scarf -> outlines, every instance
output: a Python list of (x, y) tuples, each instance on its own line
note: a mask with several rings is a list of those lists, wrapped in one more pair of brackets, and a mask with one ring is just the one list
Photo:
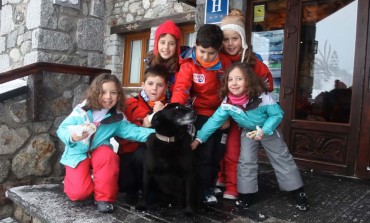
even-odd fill
[(229, 101), (230, 99), (231, 104), (236, 105), (243, 106), (247, 103), (248, 99), (246, 95), (240, 96), (236, 96), (229, 92), (228, 95)]
[[(147, 104), (152, 108), (154, 107), (155, 103), (155, 101), (151, 101), (144, 90), (143, 89), (140, 93), (140, 94)], [(166, 99), (166, 97), (164, 93), (161, 98), (158, 101), (164, 102)]]
[(241, 62), (241, 53), (237, 53), (236, 55), (231, 55), (227, 54), (228, 58), (233, 62)]
[(202, 61), (201, 58), (200, 59), (196, 53), (196, 59), (199, 64), (205, 68), (210, 68), (214, 66), (218, 63), (219, 63), (220, 59), (218, 55), (217, 55), (216, 59), (210, 62)]

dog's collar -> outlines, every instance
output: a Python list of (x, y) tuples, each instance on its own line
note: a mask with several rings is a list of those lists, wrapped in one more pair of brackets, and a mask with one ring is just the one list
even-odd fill
[(156, 137), (160, 140), (168, 143), (171, 142), (175, 142), (175, 138), (174, 136), (170, 137), (164, 136), (157, 133), (156, 132)]

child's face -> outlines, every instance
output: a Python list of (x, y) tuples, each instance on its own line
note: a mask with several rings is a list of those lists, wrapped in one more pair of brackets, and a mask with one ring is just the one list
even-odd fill
[(211, 47), (205, 48), (199, 45), (197, 45), (196, 48), (196, 53), (197, 57), (201, 59), (202, 61), (207, 62), (211, 62), (215, 60), (217, 58), (218, 54), (218, 50)]
[(159, 76), (149, 76), (145, 82), (143, 82), (143, 86), (142, 84), (143, 89), (151, 101), (156, 101), (160, 100), (163, 96), (166, 90), (167, 84), (166, 86), (165, 79)]
[(237, 32), (230, 30), (226, 30), (224, 31), (223, 32), (224, 36), (223, 43), (223, 48), (227, 54), (234, 56), (240, 52), (242, 48), (242, 41), (240, 36)]
[(236, 96), (241, 96), (245, 95), (246, 91), (246, 82), (245, 78), (243, 74), (239, 68), (234, 68), (236, 69), (231, 70), (227, 81), (229, 92)]
[(177, 48), (176, 40), (171, 34), (167, 34), (159, 38), (158, 43), (158, 53), (160, 54), (161, 58), (166, 60), (174, 56), (176, 52)]
[(110, 82), (103, 83), (102, 86), (102, 91), (99, 96), (99, 102), (102, 107), (106, 109), (110, 109), (115, 106), (118, 100), (118, 89), (116, 88), (116, 84), (112, 81), (108, 81)]

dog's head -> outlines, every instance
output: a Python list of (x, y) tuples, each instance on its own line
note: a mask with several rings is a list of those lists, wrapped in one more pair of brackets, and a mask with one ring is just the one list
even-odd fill
[(194, 122), (196, 118), (196, 111), (190, 108), (185, 106), (178, 103), (170, 103), (165, 106), (162, 110), (157, 112), (153, 117), (151, 122), (152, 126), (156, 131), (158, 133), (165, 136), (173, 136), (177, 134), (182, 133), (187, 131), (188, 126)]

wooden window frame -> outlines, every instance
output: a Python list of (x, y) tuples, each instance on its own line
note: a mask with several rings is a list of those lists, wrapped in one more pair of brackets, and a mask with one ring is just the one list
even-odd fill
[[(151, 32), (147, 31), (146, 32), (142, 32), (133, 34), (129, 34), (125, 36), (124, 57), (123, 69), (122, 78), (122, 83), (124, 87), (140, 87), (144, 76), (144, 72), (145, 68), (144, 59), (147, 55), (148, 50), (149, 46), (148, 44), (150, 37), (150, 33)], [(141, 67), (140, 78), (139, 83), (131, 83), (130, 80), (131, 60), (126, 58), (131, 58), (132, 49), (131, 45), (133, 41), (137, 41), (135, 40), (141, 40), (143, 44), (142, 45), (142, 49), (141, 53), (142, 59), (140, 65), (141, 63)]]
[[(144, 74), (146, 66), (144, 63), (144, 59), (147, 55), (148, 49), (149, 49), (150, 31), (144, 31), (138, 33), (128, 34), (127, 33), (125, 37), (123, 61), (122, 86), (125, 87), (141, 87), (144, 78)], [(140, 74), (139, 83), (130, 83), (131, 57), (132, 49), (132, 45), (131, 47), (132, 42), (137, 40), (141, 40), (143, 44), (142, 45), (142, 50), (141, 54), (142, 58), (141, 63), (141, 70)], [(181, 37), (180, 44), (185, 46), (186, 42), (186, 35), (194, 32), (194, 24), (187, 24), (183, 25), (178, 25), (181, 31)]]

